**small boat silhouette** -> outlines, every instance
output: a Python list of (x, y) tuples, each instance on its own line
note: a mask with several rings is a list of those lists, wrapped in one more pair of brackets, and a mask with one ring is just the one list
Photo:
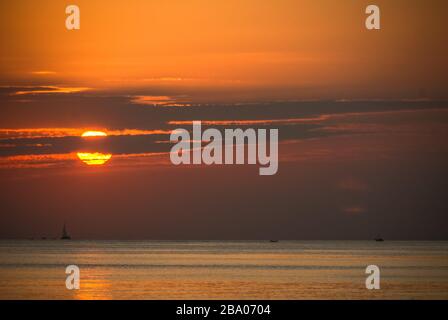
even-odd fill
[(378, 242), (383, 242), (384, 240), (382, 237), (378, 236), (377, 237), (373, 239)]
[(280, 241), (279, 240), (270, 240), (271, 243), (275, 243)]
[(60, 239), (63, 240), (71, 240), (71, 238), (66, 229), (66, 225), (64, 222), (62, 233), (62, 235)]

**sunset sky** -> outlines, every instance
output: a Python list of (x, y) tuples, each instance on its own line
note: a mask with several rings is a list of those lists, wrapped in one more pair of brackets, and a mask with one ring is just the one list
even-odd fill
[[(295, 0), (143, 1), (75, 1), (81, 12), (81, 30), (65, 29), (67, 1), (0, 1), (0, 238), (58, 237), (65, 221), (73, 238), (112, 239), (370, 239), (379, 234), (389, 239), (448, 239), (447, 195), (448, 131), (448, 43), (446, 39), (447, 1), (420, 1), (414, 0), (374, 1), (381, 8), (381, 30), (366, 30), (364, 10), (372, 1)], [(169, 159), (169, 135), (174, 128), (191, 128), (192, 120), (202, 120), (204, 128), (279, 128), (279, 174), (272, 176), (258, 176), (258, 166), (173, 166)]]

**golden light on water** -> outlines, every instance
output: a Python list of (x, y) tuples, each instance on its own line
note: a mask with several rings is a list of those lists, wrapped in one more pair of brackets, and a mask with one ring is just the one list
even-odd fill
[(82, 137), (104, 137), (108, 135), (105, 132), (101, 131), (87, 131), (82, 134)]
[(77, 155), (79, 159), (88, 165), (102, 165), (106, 163), (112, 156), (112, 154), (107, 154), (95, 152), (95, 153), (82, 152), (78, 152)]

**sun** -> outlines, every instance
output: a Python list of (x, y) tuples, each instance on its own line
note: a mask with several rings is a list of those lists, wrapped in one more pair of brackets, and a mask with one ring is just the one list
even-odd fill
[[(92, 152), (78, 152), (77, 154), (78, 158), (86, 164), (90, 166), (100, 165), (104, 165), (112, 156), (113, 155), (108, 153)], [(105, 132), (101, 131), (86, 131), (80, 136), (84, 138), (97, 137), (106, 137), (107, 135)]]
[(82, 152), (78, 152), (77, 155), (79, 159), (88, 165), (102, 165), (106, 163), (112, 156), (112, 154), (107, 154), (95, 152), (96, 153)]
[(108, 135), (105, 132), (101, 131), (86, 131), (80, 136), (85, 137), (104, 137)]

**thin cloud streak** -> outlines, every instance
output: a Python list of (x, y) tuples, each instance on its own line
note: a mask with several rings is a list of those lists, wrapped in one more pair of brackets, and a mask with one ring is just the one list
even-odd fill
[(159, 129), (151, 130), (130, 129), (116, 130), (109, 130), (102, 128), (40, 128), (30, 128), (16, 129), (0, 128), (0, 139), (46, 138), (51, 137), (59, 138), (64, 137), (82, 136), (83, 132), (92, 131), (93, 129), (101, 131), (106, 132), (108, 136), (126, 136), (149, 135), (167, 135), (171, 133), (171, 130), (157, 130)]
[(53, 71), (51, 71), (43, 70), (41, 71), (34, 71), (30, 72), (31, 74), (40, 76), (53, 75), (57, 73)]
[(131, 103), (135, 104), (146, 105), (157, 107), (161, 106), (164, 107), (182, 107), (188, 106), (192, 105), (186, 102), (179, 101), (177, 98), (168, 96), (136, 96), (131, 99)]
[[(61, 168), (73, 166), (83, 167), (83, 164), (79, 157), (79, 153), (75, 152), (69, 152), (71, 153), (49, 154), (19, 155), (4, 157), (0, 157), (0, 169), (25, 169), (48, 168)], [(169, 152), (144, 152), (146, 153), (130, 154), (110, 154), (109, 160), (111, 161), (106, 164), (109, 167), (135, 167), (151, 165), (170, 165), (169, 156)]]
[[(330, 115), (321, 115), (321, 116), (310, 118), (304, 118), (282, 119), (276, 119), (254, 120), (205, 120), (201, 122), (203, 125), (216, 126), (227, 126), (240, 125), (244, 126), (253, 125), (264, 125), (287, 124), (295, 124), (317, 122), (323, 121), (329, 119)], [(193, 121), (169, 121), (168, 124), (171, 125), (192, 125)]]
[(50, 94), (65, 94), (78, 93), (86, 91), (91, 90), (91, 88), (83, 87), (68, 87), (48, 86), (41, 86), (43, 87), (31, 88), (28, 90), (22, 90), (12, 93), (12, 95), (20, 96), (23, 95), (29, 95)]

